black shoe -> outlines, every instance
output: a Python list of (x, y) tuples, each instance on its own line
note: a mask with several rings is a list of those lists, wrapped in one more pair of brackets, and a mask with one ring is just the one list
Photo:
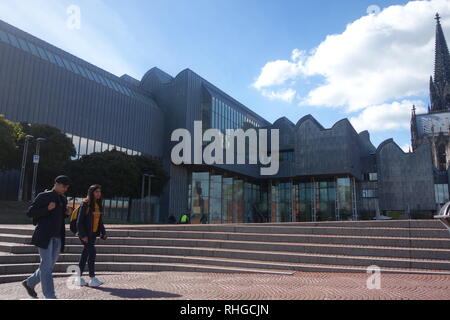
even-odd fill
[(27, 281), (28, 280), (24, 280), (22, 283), (22, 284), (27, 291), (28, 295), (31, 297), (36, 299), (38, 295), (37, 295), (36, 291), (32, 288), (28, 286)]

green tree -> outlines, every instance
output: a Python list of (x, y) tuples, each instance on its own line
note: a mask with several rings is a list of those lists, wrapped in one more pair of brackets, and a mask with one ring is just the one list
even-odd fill
[(0, 171), (20, 168), (20, 164), (17, 160), (19, 159), (19, 149), (17, 143), (19, 139), (23, 138), (24, 134), (19, 124), (5, 119), (4, 115), (0, 115)]
[(70, 162), (67, 171), (75, 184), (71, 189), (70, 194), (76, 196), (85, 195), (89, 187), (94, 184), (99, 184), (103, 187), (102, 191), (105, 198), (128, 197), (133, 193), (136, 184), (139, 179), (138, 167), (134, 161), (130, 161), (130, 156), (115, 150), (99, 153), (95, 153), (81, 157), (80, 159)]
[[(155, 196), (159, 196), (163, 194), (164, 188), (168, 181), (169, 177), (167, 173), (164, 169), (161, 161), (156, 159), (151, 158), (144, 156), (133, 156), (135, 162), (138, 168), (140, 177), (142, 179), (143, 174), (149, 174), (154, 176), (151, 180), (151, 194)], [(137, 198), (141, 198), (142, 187), (140, 183), (136, 188), (131, 196)], [(148, 190), (146, 189), (144, 194), (148, 194)]]
[[(78, 160), (71, 161), (66, 170), (74, 182), (74, 185), (68, 193), (72, 196), (85, 196), (90, 185), (97, 184), (101, 185), (104, 198), (112, 199), (119, 197), (129, 199), (129, 207), (128, 218), (130, 218), (132, 199), (141, 197), (141, 186), (143, 174), (150, 174), (155, 176), (152, 179), (152, 195), (158, 196), (162, 194), (165, 186), (169, 178), (162, 165), (161, 161), (144, 156), (131, 156), (115, 150), (100, 153), (95, 153), (84, 156)], [(149, 193), (146, 185), (145, 196)]]
[(52, 186), (55, 177), (62, 174), (66, 174), (65, 170), (72, 157), (76, 156), (76, 151), (71, 139), (67, 137), (64, 133), (57, 128), (47, 125), (21, 123), (20, 125), (23, 133), (18, 140), (20, 150), (19, 154), (22, 155), (25, 138), (26, 135), (32, 135), (35, 139), (30, 141), (28, 153), (26, 177), (26, 190), (30, 191), (33, 171), (33, 166), (32, 162), (36, 147), (36, 138), (42, 138), (47, 139), (40, 144), (40, 160), (38, 170), (37, 191), (41, 190)]

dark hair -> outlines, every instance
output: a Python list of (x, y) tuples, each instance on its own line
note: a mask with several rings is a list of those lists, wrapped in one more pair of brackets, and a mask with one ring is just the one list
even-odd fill
[[(86, 200), (88, 205), (92, 213), (95, 209), (95, 201), (94, 192), (97, 190), (102, 188), (101, 185), (96, 184), (98, 185), (93, 185), (90, 187), (89, 187), (87, 196)], [(103, 212), (103, 205), (102, 207), (103, 198), (101, 198), (97, 200), (97, 204), (99, 207), (101, 212), (102, 210)]]

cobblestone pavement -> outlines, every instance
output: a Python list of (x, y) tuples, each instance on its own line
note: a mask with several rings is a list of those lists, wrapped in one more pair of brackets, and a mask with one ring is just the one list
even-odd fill
[[(450, 275), (441, 275), (381, 274), (381, 290), (367, 290), (367, 283), (368, 275), (364, 274), (314, 273), (296, 273), (291, 276), (279, 275), (192, 273), (168, 272), (159, 273), (105, 274), (97, 276), (105, 282), (101, 288), (95, 289), (85, 287), (77, 290), (69, 289), (67, 285), (67, 278), (58, 278), (54, 280), (59, 299), (83, 299), (87, 300), (118, 299), (171, 299), (194, 300), (292, 300), (365, 299), (441, 299), (450, 300)], [(27, 299), (28, 297), (20, 283), (0, 284), (0, 299)], [(39, 284), (36, 292), (42, 297)]]

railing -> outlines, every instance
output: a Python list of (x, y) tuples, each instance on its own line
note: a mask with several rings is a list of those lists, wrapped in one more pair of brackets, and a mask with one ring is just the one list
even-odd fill
[(447, 228), (450, 232), (450, 201), (443, 206), (439, 212), (440, 213), (433, 218), (438, 219), (447, 227)]

